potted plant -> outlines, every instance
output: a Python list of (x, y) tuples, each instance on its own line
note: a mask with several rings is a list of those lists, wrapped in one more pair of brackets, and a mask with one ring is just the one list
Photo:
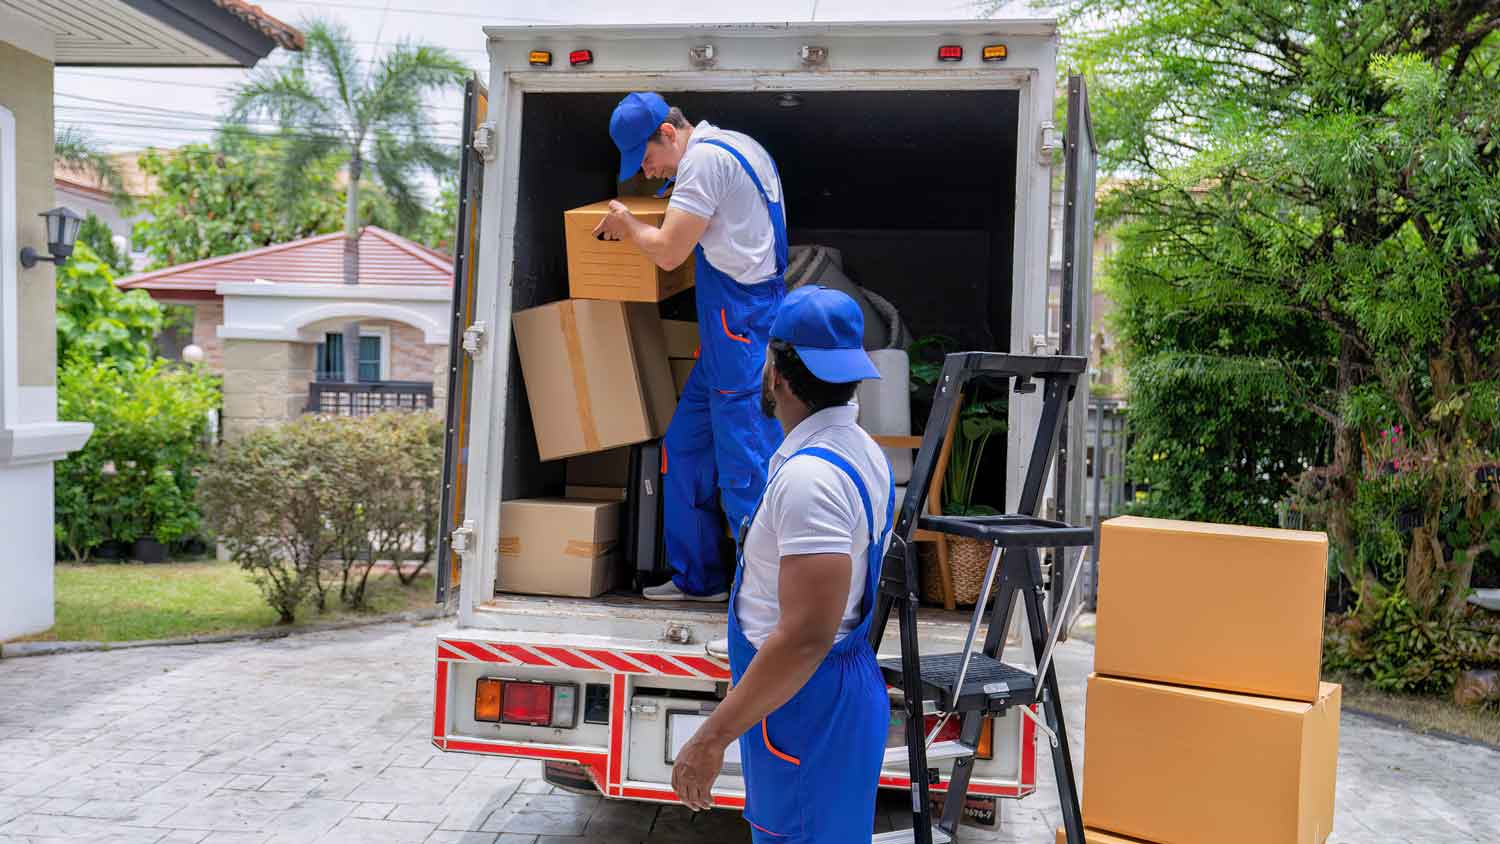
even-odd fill
[(132, 545), (132, 558), (142, 562), (153, 563), (165, 561), (168, 555), (168, 545), (197, 530), (198, 520), (196, 512), (182, 491), (172, 470), (163, 464), (152, 469), (149, 482), (143, 487), (138, 507), (142, 526)]

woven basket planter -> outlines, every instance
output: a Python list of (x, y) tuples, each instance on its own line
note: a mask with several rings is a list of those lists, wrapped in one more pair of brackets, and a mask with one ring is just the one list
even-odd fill
[[(973, 606), (978, 599), (993, 546), (989, 543), (967, 537), (945, 536), (953, 580), (955, 603), (960, 606)], [(936, 548), (933, 543), (922, 542), (918, 546), (924, 601), (941, 606), (943, 602), (941, 576)], [(991, 589), (991, 597), (998, 592), (999, 579), (997, 575)]]

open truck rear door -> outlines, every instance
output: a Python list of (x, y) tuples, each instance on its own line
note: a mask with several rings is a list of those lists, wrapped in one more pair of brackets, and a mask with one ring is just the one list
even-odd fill
[[(1059, 354), (1089, 357), (1092, 349), (1092, 282), (1097, 154), (1085, 81), (1081, 75), (1070, 75), (1068, 80), (1063, 203), (1063, 234), (1060, 301)], [(1057, 459), (1056, 482), (1057, 519), (1074, 524), (1084, 523), (1084, 472), (1086, 460), (1085, 442), (1092, 372), (1086, 372), (1065, 418)], [(1058, 607), (1055, 602), (1062, 599), (1065, 580), (1078, 576), (1085, 557), (1081, 555), (1070, 561), (1062, 549), (1054, 549), (1055, 567), (1051, 585), (1053, 623), (1066, 622), (1075, 610), (1074, 606)], [(1097, 554), (1097, 527), (1094, 546), (1082, 552), (1090, 557)], [(1075, 589), (1075, 604), (1084, 593)]]
[(485, 324), (474, 321), (477, 286), (473, 280), (477, 264), (477, 235), (483, 183), (484, 155), (474, 145), (476, 133), (488, 110), (488, 91), (475, 75), (465, 84), (463, 134), (460, 156), (460, 174), (451, 319), (444, 457), (436, 580), (436, 603), (451, 604), (456, 602), (463, 556), (469, 551), (471, 531), (465, 527), (465, 489), (467, 481), (469, 430), (469, 411), (472, 401), (473, 359), (484, 339)]

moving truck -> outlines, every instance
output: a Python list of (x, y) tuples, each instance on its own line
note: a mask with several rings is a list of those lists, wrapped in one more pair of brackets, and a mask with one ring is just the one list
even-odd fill
[[(1072, 79), (1067, 133), (1053, 125), (1059, 93), (1056, 23), (1030, 21), (488, 28), (489, 83), (470, 82), (466, 98), (438, 598), (457, 605), (459, 627), (436, 640), (433, 743), (442, 750), (542, 760), (549, 782), (618, 799), (671, 803), (670, 761), (728, 688), (727, 659), (707, 646), (727, 634), (724, 604), (648, 604), (621, 591), (588, 600), (497, 593), (504, 500), (563, 495), (563, 461), (540, 462), (512, 330), (512, 314), (568, 297), (563, 212), (615, 195), (618, 155), (606, 131), (611, 110), (625, 92), (655, 89), (689, 117), (750, 134), (775, 156), (786, 193), (791, 243), (836, 247), (853, 279), (896, 305), (913, 336), (947, 335), (963, 349), (1043, 353), (1047, 349), (1049, 253), (1065, 275), (1063, 316), (1082, 349), (1086, 337), (1093, 173), (1081, 79)], [(987, 726), (969, 792), (974, 797), (1022, 797), (1035, 790), (1035, 725), (1013, 709)], [(991, 497), (1014, 511), (1041, 403), (1036, 393), (1010, 396), (1008, 439), (987, 476)], [(967, 619), (936, 613), (922, 616), (923, 647), (957, 650)], [(899, 709), (893, 709), (885, 787), (908, 789)], [(1067, 158), (1065, 232), (1049, 223), (1055, 157)], [(733, 749), (713, 797), (723, 808), (744, 806)], [(935, 760), (935, 792), (942, 792), (952, 760)], [(897, 654), (894, 623), (881, 655)], [(1082, 438), (1081, 413), (1070, 434)]]

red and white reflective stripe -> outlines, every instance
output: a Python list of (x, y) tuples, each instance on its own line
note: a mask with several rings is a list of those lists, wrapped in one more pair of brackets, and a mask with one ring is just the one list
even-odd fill
[(438, 641), (438, 661), (463, 662), (484, 662), (541, 667), (555, 667), (621, 673), (708, 679), (719, 681), (728, 680), (730, 676), (728, 667), (707, 657), (589, 648), (498, 643), (454, 639)]

